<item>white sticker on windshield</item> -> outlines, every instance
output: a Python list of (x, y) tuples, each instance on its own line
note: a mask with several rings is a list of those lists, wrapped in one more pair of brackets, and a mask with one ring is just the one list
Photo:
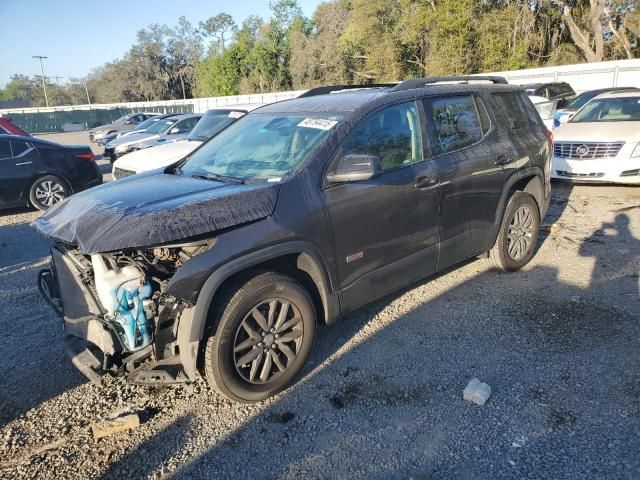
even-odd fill
[(296, 126), (300, 127), (311, 128), (325, 130), (329, 130), (339, 122), (334, 120), (314, 118), (306, 118)]
[(235, 111), (231, 111), (230, 113), (229, 111), (228, 117), (233, 118), (240, 118), (245, 115), (245, 112)]

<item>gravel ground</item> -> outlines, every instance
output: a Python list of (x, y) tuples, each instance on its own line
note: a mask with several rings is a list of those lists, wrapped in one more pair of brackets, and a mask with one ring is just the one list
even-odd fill
[[(640, 318), (639, 314), (640, 228), (640, 189), (608, 186), (568, 186), (555, 183), (552, 207), (546, 222), (561, 226), (542, 238), (539, 252), (524, 271), (510, 275), (491, 272), (483, 261), (475, 261), (375, 303), (319, 331), (314, 352), (300, 383), (270, 401), (248, 406), (229, 403), (198, 382), (193, 393), (177, 388), (133, 387), (111, 378), (100, 388), (86, 382), (63, 355), (60, 323), (40, 298), (35, 287), (35, 274), (46, 261), (48, 242), (28, 226), (39, 214), (27, 210), (0, 215), (0, 354), (4, 360), (0, 378), (0, 478), (224, 478), (509, 479), (513, 478), (640, 479)], [(120, 412), (138, 412), (144, 422), (138, 428), (97, 441), (91, 438), (90, 424)], [(492, 385), (492, 397), (481, 407), (463, 401), (462, 390), (473, 376)], [(86, 143), (86, 134), (66, 134), (62, 143)]]

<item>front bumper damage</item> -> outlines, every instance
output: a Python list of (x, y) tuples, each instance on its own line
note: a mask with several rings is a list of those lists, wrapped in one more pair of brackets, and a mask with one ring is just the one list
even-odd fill
[(100, 385), (104, 375), (108, 373), (124, 377), (128, 383), (143, 385), (192, 384), (198, 376), (196, 361), (199, 342), (188, 342), (188, 335), (179, 326), (189, 324), (194, 310), (176, 301), (168, 300), (159, 306), (157, 315), (153, 320), (153, 342), (140, 350), (129, 351), (111, 324), (106, 320), (86, 266), (87, 258), (75, 250), (58, 244), (51, 248), (51, 267), (41, 271), (38, 277), (38, 286), (42, 295), (62, 320), (66, 352), (75, 367), (95, 384)]

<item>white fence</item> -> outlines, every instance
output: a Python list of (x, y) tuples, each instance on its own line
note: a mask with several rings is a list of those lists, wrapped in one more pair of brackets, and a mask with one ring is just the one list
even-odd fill
[[(586, 90), (605, 87), (626, 86), (640, 87), (640, 59), (569, 65), (521, 70), (486, 73), (482, 75), (498, 75), (506, 77), (510, 83), (519, 84), (558, 81), (567, 81), (578, 93)], [(165, 106), (192, 105), (194, 113), (201, 113), (218, 106), (246, 104), (269, 103), (296, 97), (306, 90), (259, 94), (216, 97), (148, 102), (137, 102), (67, 106), (44, 108), (42, 107), (0, 110), (0, 115), (14, 113), (41, 113), (61, 111), (100, 109), (107, 109), (119, 107), (132, 108), (142, 110)]]
[(629, 60), (611, 61), (595, 63), (557, 66), (514, 71), (494, 72), (490, 74), (504, 76), (510, 83), (519, 84), (560, 81), (568, 82), (577, 93), (597, 88), (630, 86), (640, 88), (640, 59)]
[(297, 91), (291, 91), (271, 93), (229, 96), (198, 98), (182, 100), (153, 101), (143, 102), (128, 102), (108, 104), (100, 104), (46, 107), (41, 107), (6, 109), (0, 109), (0, 116), (4, 114), (18, 113), (22, 114), (35, 113), (45, 113), (70, 111), (120, 108), (129, 108), (136, 109), (140, 111), (151, 110), (160, 107), (188, 105), (193, 105), (193, 113), (203, 113), (212, 108), (221, 106), (271, 103), (296, 97), (307, 90), (299, 90)]

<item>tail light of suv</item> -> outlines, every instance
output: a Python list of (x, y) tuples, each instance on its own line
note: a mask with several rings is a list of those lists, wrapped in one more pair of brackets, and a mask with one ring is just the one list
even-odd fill
[(95, 155), (91, 152), (88, 152), (84, 153), (78, 153), (73, 155), (75, 159), (76, 158), (85, 159), (91, 161), (95, 161)]

